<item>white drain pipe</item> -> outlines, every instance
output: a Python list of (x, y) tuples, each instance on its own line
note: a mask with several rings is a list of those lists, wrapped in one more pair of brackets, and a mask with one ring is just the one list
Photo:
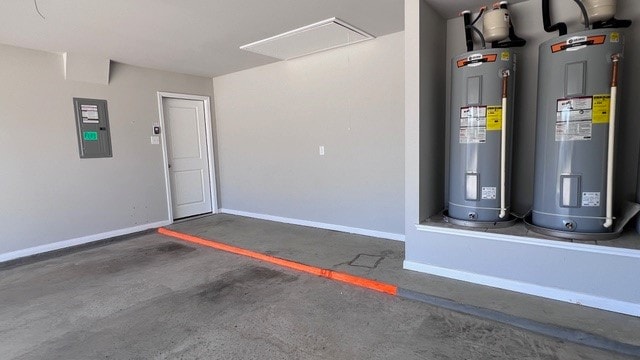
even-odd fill
[(612, 64), (612, 75), (610, 95), (609, 122), (608, 145), (607, 161), (606, 208), (606, 218), (603, 226), (606, 228), (610, 228), (613, 224), (613, 189), (615, 138), (616, 112), (617, 96), (617, 88), (620, 54), (615, 54), (611, 56)]
[(500, 185), (500, 199), (501, 203), (499, 215), (501, 219), (505, 218), (507, 214), (506, 210), (506, 174), (507, 130), (507, 113), (509, 109), (507, 104), (508, 96), (508, 79), (510, 75), (509, 69), (502, 72), (502, 103), (501, 150), (501, 162)]

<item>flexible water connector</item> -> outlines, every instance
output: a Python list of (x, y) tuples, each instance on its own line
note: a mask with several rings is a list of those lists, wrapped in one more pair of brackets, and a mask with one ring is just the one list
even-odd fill
[(582, 14), (585, 26), (585, 30), (589, 30), (590, 28), (590, 20), (588, 12), (582, 0), (574, 0), (574, 1), (578, 6), (579, 7)]

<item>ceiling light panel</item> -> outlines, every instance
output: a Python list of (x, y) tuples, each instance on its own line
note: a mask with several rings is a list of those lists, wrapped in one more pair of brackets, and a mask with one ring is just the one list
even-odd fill
[(342, 21), (336, 18), (331, 18), (262, 40), (241, 46), (240, 49), (280, 59), (285, 60), (356, 43), (374, 38), (373, 36)]

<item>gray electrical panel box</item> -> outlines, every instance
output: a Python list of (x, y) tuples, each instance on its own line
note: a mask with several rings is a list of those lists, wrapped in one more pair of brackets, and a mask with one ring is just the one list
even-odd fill
[(76, 98), (73, 99), (75, 114), (79, 148), (80, 158), (97, 158), (112, 157), (112, 152), (107, 107), (107, 100)]

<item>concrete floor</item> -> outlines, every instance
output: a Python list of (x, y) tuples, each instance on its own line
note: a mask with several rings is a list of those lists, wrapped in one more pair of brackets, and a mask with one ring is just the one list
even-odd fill
[[(296, 261), (320, 267), (344, 272), (394, 284), (400, 287), (484, 308), (495, 310), (512, 315), (562, 327), (581, 330), (629, 344), (640, 345), (640, 318), (595, 309), (465, 282), (404, 270), (402, 264), (404, 257), (404, 243), (333, 231), (278, 223), (243, 217), (220, 214), (174, 224), (171, 229)], [(360, 254), (378, 256), (383, 259), (374, 267), (348, 265)]]
[[(0, 359), (13, 359), (366, 359), (623, 359), (627, 357), (534, 334), (504, 325), (285, 269), (155, 234), (147, 234), (130, 239), (0, 271)], [(295, 260), (391, 282), (406, 287), (515, 313), (523, 313), (537, 320), (571, 324), (576, 328), (607, 332), (609, 337), (636, 343), (640, 321), (634, 318), (405, 271), (398, 268), (403, 256), (403, 243), (225, 215), (217, 215), (176, 224), (172, 228)]]

